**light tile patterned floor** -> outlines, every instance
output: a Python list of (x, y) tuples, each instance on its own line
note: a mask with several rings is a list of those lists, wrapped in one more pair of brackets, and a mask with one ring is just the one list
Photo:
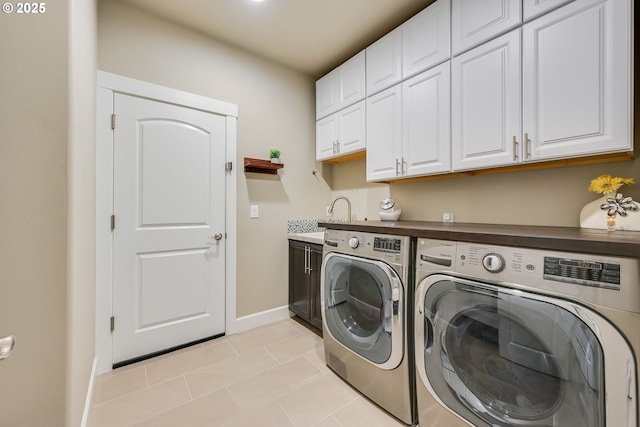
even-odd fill
[(222, 426), (227, 427), (362, 427), (398, 427), (404, 425), (370, 402), (329, 370), (325, 365), (322, 339), (296, 321), (290, 319), (241, 333), (225, 337), (112, 371), (96, 378), (88, 427), (176, 427)]

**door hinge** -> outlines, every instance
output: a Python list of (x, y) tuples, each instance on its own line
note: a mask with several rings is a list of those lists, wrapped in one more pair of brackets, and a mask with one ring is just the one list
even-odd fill
[(227, 172), (231, 172), (233, 167), (232, 163), (233, 162), (229, 161), (225, 163), (225, 169)]
[(114, 129), (115, 129), (116, 121), (116, 116), (117, 115), (113, 114), (111, 116), (111, 128)]
[(110, 223), (111, 231), (114, 231), (115, 227), (115, 215), (111, 215)]
[(110, 329), (111, 333), (113, 333), (115, 329), (115, 317), (113, 316), (111, 316), (110, 321)]

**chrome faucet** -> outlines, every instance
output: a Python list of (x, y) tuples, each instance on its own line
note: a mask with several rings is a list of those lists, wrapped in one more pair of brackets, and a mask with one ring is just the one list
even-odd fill
[(339, 196), (335, 198), (334, 198), (331, 203), (328, 210), (328, 213), (331, 214), (333, 213), (334, 206), (336, 202), (337, 201), (341, 199), (346, 201), (347, 202), (348, 210), (348, 222), (351, 222), (351, 205), (350, 201), (347, 197), (343, 196)]

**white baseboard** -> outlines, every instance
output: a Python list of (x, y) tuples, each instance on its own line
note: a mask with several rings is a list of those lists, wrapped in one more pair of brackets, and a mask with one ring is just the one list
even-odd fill
[(88, 422), (89, 412), (91, 407), (93, 391), (97, 368), (97, 356), (93, 362), (90, 379), (88, 386), (87, 395), (85, 400), (85, 404), (82, 418), (81, 427), (86, 427)]
[(266, 325), (278, 321), (290, 318), (288, 306), (284, 306), (241, 317), (236, 319), (235, 323), (232, 328), (228, 328), (227, 335), (242, 332), (257, 327)]

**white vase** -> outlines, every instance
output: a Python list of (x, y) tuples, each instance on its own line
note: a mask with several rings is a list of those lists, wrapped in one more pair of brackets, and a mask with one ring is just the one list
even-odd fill
[[(583, 228), (608, 229), (607, 222), (607, 211), (601, 209), (601, 205), (605, 204), (607, 198), (615, 198), (615, 192), (611, 192), (606, 194), (599, 198), (589, 203), (582, 208), (580, 215), (580, 226)], [(640, 231), (640, 210), (634, 211), (627, 210), (627, 216), (615, 215), (615, 230), (621, 230)]]

